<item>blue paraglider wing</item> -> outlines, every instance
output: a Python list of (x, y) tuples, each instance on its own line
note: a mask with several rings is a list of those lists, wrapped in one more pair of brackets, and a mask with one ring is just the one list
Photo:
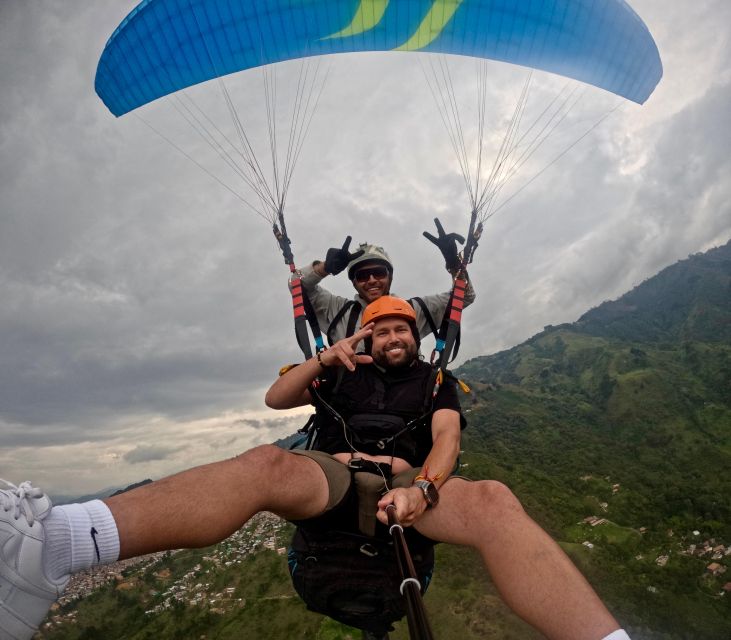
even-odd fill
[(111, 36), (100, 58), (95, 81), (96, 91), (113, 114), (119, 116), (167, 94), (204, 81), (249, 68), (307, 56), (364, 51), (425, 51), (488, 58), (552, 72), (591, 84), (642, 104), (650, 95), (662, 76), (662, 66), (656, 45), (645, 24), (624, 0), (144, 0), (130, 13)]

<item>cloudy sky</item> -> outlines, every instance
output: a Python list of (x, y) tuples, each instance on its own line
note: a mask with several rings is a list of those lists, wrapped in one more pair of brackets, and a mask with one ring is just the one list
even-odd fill
[[(92, 89), (96, 65), (107, 38), (136, 3), (132, 0), (4, 0), (0, 5), (0, 460), (0, 477), (17, 482), (28, 479), (54, 493), (77, 494), (154, 477), (226, 456), (290, 433), (303, 418), (266, 411), (262, 396), (282, 364), (299, 359), (292, 331), (285, 268), (266, 224), (213, 179), (149, 129), (148, 121), (222, 179), (229, 180), (190, 131), (177, 124), (170, 101), (163, 100), (117, 120), (107, 111)], [(573, 321), (591, 307), (619, 295), (680, 258), (727, 242), (731, 236), (731, 126), (731, 5), (725, 0), (634, 0), (630, 2), (653, 32), (664, 64), (664, 78), (645, 106), (623, 103), (612, 115), (516, 196), (488, 223), (471, 272), (479, 298), (466, 315), (461, 360), (511, 347), (550, 324)], [(437, 215), (449, 230), (465, 232), (469, 207), (461, 175), (422, 73), (413, 54), (342, 55), (329, 62), (330, 76), (296, 172), (288, 202), (288, 225), (298, 263), (318, 258), (347, 235), (385, 245), (395, 261), (397, 293), (414, 296), (448, 289), (449, 281), (435, 248), (420, 236)], [(591, 88), (553, 138), (504, 191), (507, 198), (621, 100)], [(494, 63), (490, 68), (489, 143), (495, 143), (525, 79), (523, 70)], [(255, 141), (264, 125), (260, 77), (257, 72), (232, 79), (231, 86)], [(451, 66), (468, 139), (474, 139), (474, 64), (462, 59)], [(538, 110), (564, 82), (545, 74), (536, 74), (530, 108)], [(205, 85), (192, 93), (225, 123), (215, 90)], [(297, 71), (283, 64), (278, 77), (284, 97)], [(349, 297), (350, 283), (333, 277), (330, 289)]]

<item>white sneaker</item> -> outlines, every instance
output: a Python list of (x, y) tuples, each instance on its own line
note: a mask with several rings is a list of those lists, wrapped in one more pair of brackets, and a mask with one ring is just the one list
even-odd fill
[(70, 576), (66, 576), (60, 580), (51, 580), (45, 574), (43, 564), (43, 549), (45, 542), (43, 519), (50, 513), (52, 505), (50, 500), (40, 489), (32, 487), (28, 481), (16, 486), (1, 480), (10, 489), (0, 489), (0, 640), (30, 640), (55, 600), (61, 595)]

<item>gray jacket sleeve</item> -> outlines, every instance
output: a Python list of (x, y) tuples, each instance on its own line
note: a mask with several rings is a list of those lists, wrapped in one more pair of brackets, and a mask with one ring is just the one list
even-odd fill
[[(425, 296), (420, 296), (428, 310), (436, 326), (437, 330), (439, 330), (449, 299), (452, 290), (441, 293)], [(415, 304), (414, 307), (416, 312), (417, 326), (419, 333), (422, 338), (429, 336), (432, 332), (428, 321), (419, 304)], [(469, 279), (468, 278), (465, 294), (465, 307), (469, 306), (475, 299), (475, 292)]]
[[(318, 323), (323, 334), (327, 331), (331, 321), (341, 308), (348, 302), (347, 298), (335, 295), (320, 286), (323, 277), (317, 274), (314, 270), (313, 266), (310, 264), (300, 269), (302, 286), (308, 297), (314, 310)], [(344, 336), (344, 331), (340, 337)]]

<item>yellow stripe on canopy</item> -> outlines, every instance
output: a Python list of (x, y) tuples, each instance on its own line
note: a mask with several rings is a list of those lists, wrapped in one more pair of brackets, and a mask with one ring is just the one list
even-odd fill
[(400, 51), (415, 51), (424, 48), (439, 36), (462, 2), (464, 0), (436, 0), (422, 21), (415, 33), (410, 37), (408, 41), (393, 50)]
[(381, 20), (386, 10), (390, 0), (362, 0), (350, 24), (340, 31), (325, 37), (324, 39), (354, 36), (370, 30), (376, 26)]

